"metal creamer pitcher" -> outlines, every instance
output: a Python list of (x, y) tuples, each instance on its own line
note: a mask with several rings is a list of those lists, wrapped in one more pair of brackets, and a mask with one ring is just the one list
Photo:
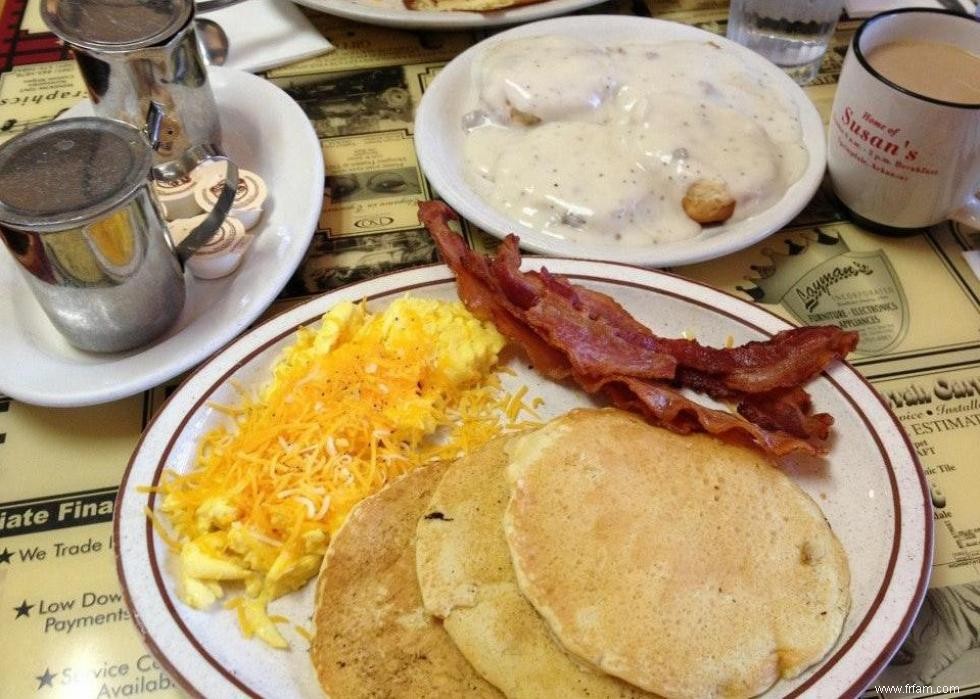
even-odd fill
[[(177, 320), (186, 299), (182, 263), (212, 237), (232, 206), (238, 174), (234, 164), (205, 146), (194, 146), (165, 166), (153, 167), (153, 149), (142, 132), (117, 120), (88, 117), (48, 122), (0, 145), (0, 236), (47, 316), (68, 342), (79, 349), (111, 353), (141, 346), (165, 332)], [(222, 159), (227, 163), (226, 184), (212, 213), (176, 246), (172, 240), (151, 184), (156, 180), (183, 177), (202, 160)]]
[(49, 28), (72, 48), (91, 97), (94, 113), (98, 116), (121, 120), (142, 129), (152, 103), (162, 110), (163, 121), (155, 157), (157, 164), (175, 158), (190, 147), (203, 144), (221, 147), (221, 128), (215, 101), (208, 80), (205, 63), (200, 53), (194, 31), (194, 0), (42, 0), (42, 17)]

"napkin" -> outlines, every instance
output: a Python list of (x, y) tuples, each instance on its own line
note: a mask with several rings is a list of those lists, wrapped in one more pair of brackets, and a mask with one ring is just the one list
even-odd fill
[(970, 0), (845, 0), (845, 10), (848, 17), (854, 19), (869, 17), (880, 12), (909, 7), (920, 7), (951, 10), (961, 9), (966, 13), (972, 15), (976, 11), (975, 3)]
[(215, 21), (223, 28), (229, 39), (229, 52), (224, 66), (251, 72), (257, 72), (304, 59), (332, 50), (332, 46), (303, 14), (297, 6), (288, 0), (247, 0), (236, 5), (200, 14), (201, 17)]

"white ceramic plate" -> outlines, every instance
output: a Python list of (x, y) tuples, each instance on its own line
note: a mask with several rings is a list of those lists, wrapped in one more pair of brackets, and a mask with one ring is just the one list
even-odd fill
[[(211, 68), (209, 72), (223, 127), (223, 147), (239, 166), (257, 172), (268, 184), (269, 200), (260, 222), (254, 230), (256, 238), (237, 273), (219, 280), (201, 281), (187, 273), (187, 302), (174, 327), (151, 345), (124, 353), (100, 354), (79, 351), (69, 345), (48, 320), (9, 255), (0, 254), (0, 353), (0, 392), (27, 403), (64, 407), (98, 404), (131, 395), (161, 383), (199, 363), (244, 330), (268, 307), (289, 279), (307, 251), (322, 206), (324, 173), (319, 140), (304, 113), (292, 99), (270, 82), (250, 74), (229, 69)], [(65, 116), (90, 116), (92, 106), (86, 101), (72, 108)]]
[[(819, 186), (825, 167), (825, 134), (819, 113), (803, 91), (782, 71), (756, 53), (716, 35), (683, 24), (629, 16), (592, 16), (559, 18), (526, 25), (497, 34), (463, 52), (442, 69), (425, 92), (416, 114), (415, 145), (422, 169), (440, 197), (464, 217), (495, 236), (518, 233), (523, 248), (550, 255), (612, 261), (656, 267), (687, 264), (719, 257), (748, 246), (784, 226), (808, 203)], [(605, 45), (629, 42), (653, 43), (682, 40), (718, 42), (738, 53), (755, 74), (765, 74), (798, 108), (804, 144), (809, 154), (808, 164), (802, 175), (773, 206), (748, 218), (706, 230), (696, 238), (672, 243), (629, 248), (570, 242), (547, 235), (493, 208), (468, 184), (464, 170), (464, 145), (463, 116), (478, 105), (478, 97), (470, 75), (474, 61), (491, 46), (503, 40), (549, 34), (569, 36)]]
[(436, 11), (417, 11), (407, 9), (401, 0), (293, 0), (299, 4), (327, 13), (362, 22), (404, 29), (458, 29), (500, 26), (527, 22), (568, 13), (603, 2), (605, 0), (551, 0), (492, 12)]
[[(268, 381), (268, 371), (299, 325), (316, 324), (322, 313), (340, 301), (366, 299), (375, 310), (408, 291), (418, 297), (456, 299), (455, 284), (445, 266), (430, 266), (380, 277), (318, 297), (253, 329), (206, 363), (181, 386), (145, 432), (124, 477), (117, 502), (115, 520), (118, 572), (129, 607), (148, 645), (175, 679), (190, 693), (207, 697), (241, 695), (286, 698), (322, 696), (307, 656), (307, 643), (287, 625), (280, 626), (293, 645), (289, 652), (276, 651), (241, 636), (229, 611), (194, 611), (177, 600), (166, 546), (155, 534), (144, 512), (160, 504), (139, 487), (158, 484), (163, 469), (190, 470), (199, 438), (225, 418), (209, 405), (236, 401), (238, 394), (231, 384), (262, 385)], [(852, 367), (839, 364), (809, 385), (817, 409), (831, 412), (836, 420), (832, 450), (826, 461), (810, 460), (787, 461), (784, 468), (820, 505), (848, 553), (851, 568), (853, 605), (838, 645), (820, 665), (791, 682), (781, 682), (766, 696), (856, 696), (887, 663), (910, 627), (925, 592), (932, 559), (932, 520), (926, 483), (905, 433), (871, 386)], [(786, 322), (762, 309), (711, 288), (662, 273), (606, 263), (540, 258), (528, 261), (611, 295), (656, 332), (671, 337), (695, 327), (704, 342), (721, 346), (729, 335), (739, 342), (763, 338), (787, 327)], [(545, 398), (544, 418), (590, 403), (582, 392), (543, 379), (515, 358), (510, 388), (527, 384), (531, 395)], [(314, 584), (272, 604), (272, 611), (306, 627), (312, 614)]]

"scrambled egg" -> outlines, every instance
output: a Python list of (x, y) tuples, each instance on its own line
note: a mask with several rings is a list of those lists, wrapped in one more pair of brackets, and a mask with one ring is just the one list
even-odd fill
[(267, 611), (267, 603), (304, 585), (319, 569), (331, 537), (355, 505), (397, 475), (429, 460), (454, 457), (483, 445), (513, 421), (524, 406), (520, 396), (504, 396), (493, 370), (505, 341), (492, 325), (478, 320), (459, 303), (401, 297), (379, 315), (368, 314), (363, 304), (341, 303), (326, 313), (318, 330), (304, 328), (275, 365), (271, 382), (256, 395), (246, 396), (238, 407), (215, 406), (231, 415), (234, 425), (213, 429), (201, 442), (195, 468), (185, 475), (170, 473), (161, 485), (162, 509), (177, 537), (170, 539), (179, 570), (179, 596), (190, 606), (203, 610), (224, 597), (229, 588), (241, 593), (224, 604), (237, 612), (242, 631), (280, 649), (288, 644)]

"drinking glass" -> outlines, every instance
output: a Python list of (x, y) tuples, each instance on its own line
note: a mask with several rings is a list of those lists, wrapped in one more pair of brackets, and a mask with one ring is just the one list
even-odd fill
[(806, 84), (815, 78), (843, 7), (843, 0), (795, 0), (791, 2), (784, 0), (731, 0), (727, 37), (759, 53), (783, 69), (799, 84)]

